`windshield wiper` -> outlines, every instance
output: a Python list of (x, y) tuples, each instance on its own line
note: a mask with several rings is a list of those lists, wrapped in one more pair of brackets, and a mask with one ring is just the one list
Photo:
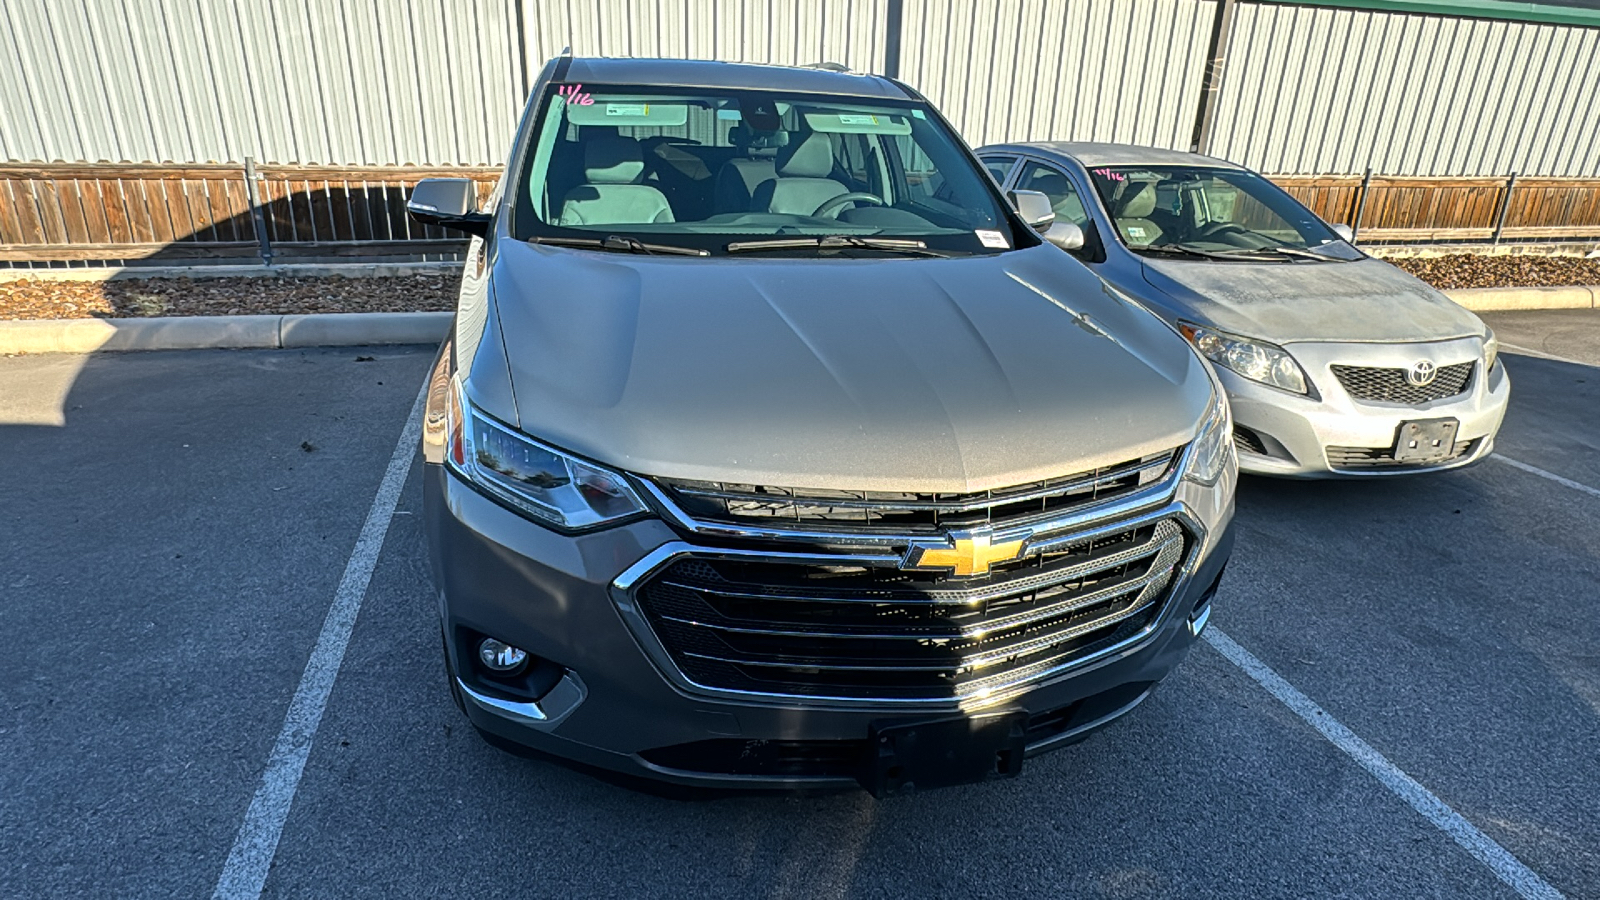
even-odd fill
[(877, 250), (929, 257), (948, 258), (952, 254), (928, 248), (924, 242), (919, 240), (883, 238), (848, 235), (828, 235), (819, 237), (797, 237), (728, 243), (725, 249), (729, 254), (767, 250), (797, 249), (814, 248), (828, 250), (855, 248)]
[(1134, 252), (1143, 253), (1161, 253), (1195, 258), (1227, 260), (1232, 261), (1239, 260), (1240, 257), (1221, 252), (1203, 251), (1176, 244), (1146, 246), (1138, 248)]
[(1322, 262), (1349, 262), (1353, 260), (1327, 256), (1308, 250), (1290, 247), (1271, 247), (1262, 248), (1261, 252), (1269, 252), (1297, 258), (1302, 258)]
[(706, 250), (675, 245), (648, 243), (642, 242), (635, 238), (616, 235), (609, 235), (603, 239), (575, 238), (552, 236), (535, 236), (529, 239), (533, 243), (560, 246), (575, 247), (613, 252), (684, 255), (690, 256), (705, 257), (711, 254)]

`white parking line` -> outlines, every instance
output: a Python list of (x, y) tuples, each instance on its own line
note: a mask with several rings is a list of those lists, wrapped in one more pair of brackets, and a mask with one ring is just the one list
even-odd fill
[(1390, 790), (1452, 839), (1522, 897), (1558, 900), (1563, 896), (1513, 855), (1330, 715), (1268, 666), (1213, 625), (1202, 634), (1208, 643)]
[(1500, 347), (1504, 350), (1510, 350), (1518, 354), (1580, 366), (1595, 366), (1591, 363), (1587, 363), (1572, 359), (1548, 353), (1544, 351), (1527, 348), (1501, 342)]
[(323, 714), (411, 464), (420, 435), (420, 423), (427, 387), (425, 382), (411, 410), (336, 591), (319, 636), (288, 709), (283, 726), (270, 753), (261, 784), (251, 802), (215, 888), (213, 898), (259, 898)]
[(1572, 480), (1548, 471), (1508, 457), (1498, 453), (1493, 453), (1490, 458), (1516, 468), (1597, 498), (1600, 498), (1600, 490), (1582, 483)]

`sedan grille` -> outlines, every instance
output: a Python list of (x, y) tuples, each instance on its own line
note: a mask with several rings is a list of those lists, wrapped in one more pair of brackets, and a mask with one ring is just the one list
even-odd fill
[(1328, 446), (1326, 452), (1330, 467), (1337, 470), (1356, 470), (1430, 468), (1444, 465), (1470, 455), (1474, 450), (1479, 439), (1455, 442), (1449, 456), (1443, 459), (1428, 462), (1404, 461), (1395, 459), (1393, 448), (1369, 448)]
[(938, 701), (972, 697), (1030, 682), (1142, 634), (1159, 616), (1191, 539), (1175, 518), (1167, 517), (1098, 531), (1078, 542), (1051, 542), (1049, 550), (995, 567), (987, 576), (969, 577), (852, 563), (850, 557), (717, 556), (714, 550), (681, 557), (648, 577), (634, 592), (638, 605), (672, 660), (690, 681), (706, 688), (811, 697)]
[(1180, 451), (1170, 450), (1075, 475), (975, 493), (930, 493), (802, 489), (746, 484), (662, 479), (659, 483), (688, 518), (696, 521), (775, 528), (788, 526), (862, 534), (875, 532), (912, 535), (939, 533), (942, 529), (983, 526), (999, 529), (1126, 495), (1167, 475)]
[(1465, 392), (1470, 384), (1475, 363), (1468, 362), (1439, 367), (1432, 382), (1423, 386), (1412, 385), (1407, 379), (1407, 369), (1336, 365), (1331, 367), (1334, 374), (1346, 391), (1357, 400), (1417, 405), (1459, 395)]

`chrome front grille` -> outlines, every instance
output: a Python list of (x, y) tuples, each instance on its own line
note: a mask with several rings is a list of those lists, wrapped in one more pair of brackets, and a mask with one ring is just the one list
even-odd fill
[(1475, 366), (1473, 361), (1439, 367), (1433, 380), (1425, 386), (1412, 385), (1407, 379), (1407, 369), (1337, 365), (1331, 366), (1332, 371), (1346, 391), (1355, 399), (1368, 401), (1410, 404), (1421, 404), (1462, 394), (1468, 389)]
[(958, 494), (798, 489), (747, 484), (662, 479), (659, 485), (686, 517), (702, 522), (777, 528), (793, 527), (854, 533), (937, 534), (943, 529), (982, 526), (999, 530), (1015, 524), (1049, 517), (1071, 509), (1124, 496), (1164, 477), (1173, 467), (1178, 452), (1174, 449), (1071, 476), (981, 492)]
[(981, 576), (957, 577), (944, 572), (898, 569), (895, 557), (717, 551), (703, 548), (670, 559), (633, 588), (634, 602), (675, 667), (694, 685), (711, 689), (798, 697), (903, 701), (946, 701), (988, 696), (1038, 679), (1140, 636), (1156, 622), (1192, 543), (1192, 536), (1171, 511), (1163, 511), (1042, 542), (1036, 549)]

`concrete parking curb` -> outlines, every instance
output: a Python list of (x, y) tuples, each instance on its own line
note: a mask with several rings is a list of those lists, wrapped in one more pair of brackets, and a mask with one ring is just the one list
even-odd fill
[(1600, 287), (1575, 286), (1568, 287), (1493, 288), (1448, 290), (1444, 292), (1454, 301), (1470, 310), (1481, 311), (1537, 310), (1546, 309), (1600, 309)]
[(0, 268), (0, 282), (29, 281), (60, 282), (100, 282), (158, 278), (208, 279), (246, 277), (280, 277), (285, 278), (330, 277), (364, 278), (427, 275), (453, 275), (462, 268), (460, 261), (345, 263), (298, 263), (267, 265), (128, 266), (54, 269), (44, 268)]
[[(454, 315), (448, 312), (410, 312), (406, 313), (353, 313), (34, 320), (0, 320), (0, 353), (74, 353), (182, 349), (266, 349), (364, 345), (431, 344), (444, 339)], [(1472, 311), (1563, 309), (1600, 309), (1600, 287), (1565, 287), (1553, 288), (1465, 289), (1444, 292), (1453, 300)]]
[(447, 312), (415, 312), (407, 313), (371, 313), (163, 317), (118, 319), (0, 320), (0, 353), (87, 353), (92, 352), (191, 349), (266, 349), (338, 346), (439, 343), (446, 335), (455, 314)]

